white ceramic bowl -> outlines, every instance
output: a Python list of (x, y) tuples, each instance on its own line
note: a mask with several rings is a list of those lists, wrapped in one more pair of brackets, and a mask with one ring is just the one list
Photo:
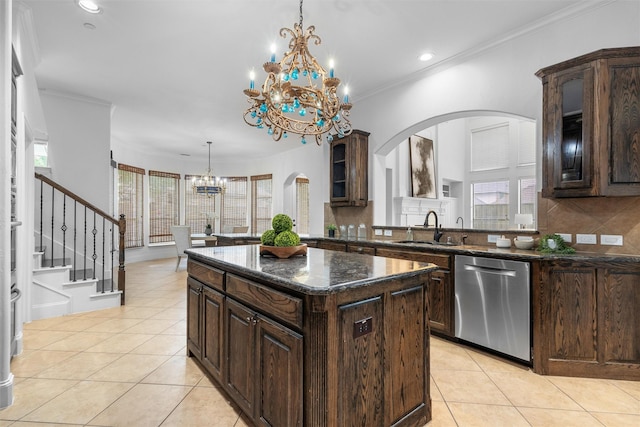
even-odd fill
[(498, 238), (496, 241), (496, 246), (499, 248), (509, 248), (511, 245), (511, 243), (510, 239), (506, 238)]
[(515, 238), (514, 241), (515, 246), (519, 249), (526, 249), (524, 250), (532, 249), (534, 245), (534, 241), (533, 239), (523, 240), (518, 239), (520, 238)]

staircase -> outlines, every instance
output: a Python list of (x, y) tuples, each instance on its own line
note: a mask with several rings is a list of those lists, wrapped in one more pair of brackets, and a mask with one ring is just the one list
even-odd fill
[[(124, 242), (125, 220), (123, 215), (117, 220), (44, 176), (36, 173), (36, 182), (40, 179), (40, 188), (36, 195), (40, 200), (40, 208), (36, 215), (35, 239), (38, 244), (33, 256), (33, 275), (31, 291), (31, 319), (34, 320), (114, 307), (124, 304), (125, 278), (124, 263)], [(117, 265), (114, 259), (114, 254), (118, 254)], [(114, 269), (118, 272), (114, 277)]]

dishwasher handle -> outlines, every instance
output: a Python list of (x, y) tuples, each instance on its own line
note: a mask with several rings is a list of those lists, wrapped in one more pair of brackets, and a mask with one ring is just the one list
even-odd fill
[(496, 275), (512, 277), (516, 277), (516, 271), (499, 268), (490, 267), (464, 264), (464, 271), (471, 271), (475, 272), (492, 274)]

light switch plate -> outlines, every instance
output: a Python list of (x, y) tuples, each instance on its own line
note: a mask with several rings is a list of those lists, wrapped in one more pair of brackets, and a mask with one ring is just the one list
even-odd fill
[(383, 230), (379, 229), (375, 229), (374, 232), (375, 235), (377, 236), (381, 236), (383, 234)]
[(623, 236), (621, 235), (601, 235), (600, 238), (600, 243), (601, 245), (605, 245), (622, 246), (623, 244)]
[(576, 243), (579, 244), (596, 244), (597, 242), (596, 235), (594, 234), (576, 234)]
[(496, 243), (498, 238), (501, 236), (497, 235), (491, 235), (491, 234), (487, 236), (487, 239), (488, 243)]
[(392, 236), (392, 230), (384, 230), (384, 236)]
[(572, 234), (562, 233), (556, 233), (563, 239), (565, 243), (571, 243), (572, 241)]

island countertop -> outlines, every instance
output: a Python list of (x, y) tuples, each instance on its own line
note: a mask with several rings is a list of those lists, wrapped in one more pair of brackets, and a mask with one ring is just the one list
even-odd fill
[(269, 256), (260, 256), (259, 245), (240, 245), (235, 246), (192, 248), (185, 250), (191, 259), (200, 261), (210, 265), (222, 267), (224, 270), (241, 272), (244, 276), (265, 280), (282, 287), (307, 294), (324, 294), (338, 292), (348, 289), (369, 286), (395, 277), (402, 278), (418, 275), (438, 268), (433, 264), (352, 253), (339, 252), (313, 248), (308, 248), (307, 256), (295, 256), (288, 259), (280, 259)]

